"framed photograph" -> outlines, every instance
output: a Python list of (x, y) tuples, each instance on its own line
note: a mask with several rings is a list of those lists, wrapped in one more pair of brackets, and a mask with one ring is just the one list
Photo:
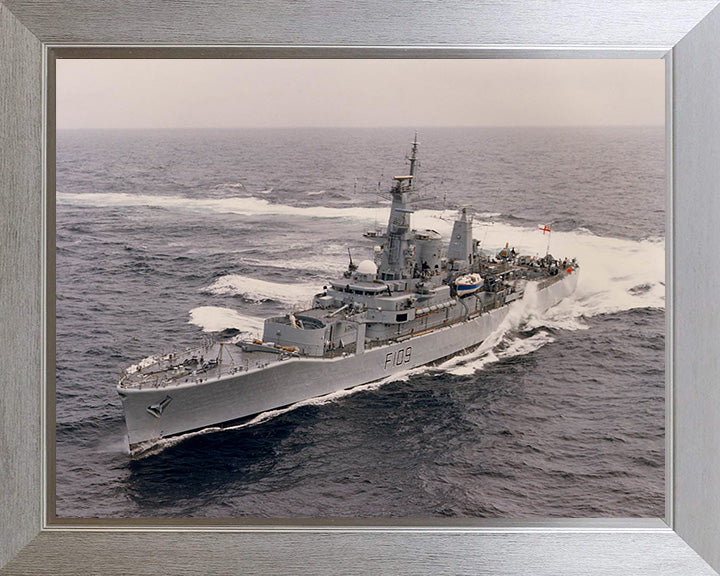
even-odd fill
[[(663, 60), (367, 59), (100, 60), (62, 59), (55, 62), (56, 103), (55, 244), (55, 412), (54, 523), (139, 517), (300, 522), (304, 519), (444, 519), (591, 517), (661, 518), (664, 514), (665, 68)], [(402, 90), (387, 91), (402, 76)]]
[[(406, 48), (383, 48), (396, 33), (378, 20), (367, 37), (344, 31), (333, 46), (317, 47), (318, 29), (288, 13), (262, 30), (247, 27), (263, 12), (245, 7), (242, 42), (228, 38), (220, 12), (204, 12), (186, 46), (171, 46), (172, 34), (130, 27), (118, 37), (108, 16), (94, 17), (94, 37), (76, 27), (88, 15), (80, 10), (58, 28), (21, 1), (0, 6), (10, 56), (1, 65), (18, 80), (4, 87), (6, 162), (9, 282), (2, 303), (7, 319), (11, 384), (5, 405), (2, 481), (8, 490), (2, 563), (11, 571), (147, 573), (141, 559), (159, 546), (174, 553), (158, 571), (337, 573), (350, 559), (360, 572), (455, 573), (482, 565), (487, 573), (522, 573), (528, 557), (537, 560), (539, 572), (638, 573), (714, 573), (718, 514), (712, 495), (720, 477), (720, 464), (712, 448), (718, 418), (713, 412), (713, 306), (702, 308), (717, 273), (697, 258), (698, 247), (714, 244), (712, 162), (695, 169), (716, 120), (712, 49), (720, 19), (713, 3), (698, 2), (635, 39), (603, 27), (584, 48), (548, 47), (552, 25), (529, 32), (518, 22), (512, 43), (499, 23), (477, 33), (452, 9), (453, 31), (430, 25), (440, 6), (425, 6), (424, 34), (439, 48), (408, 38)], [(589, 435), (580, 424), (544, 430), (561, 441), (548, 449), (539, 426), (525, 408), (563, 413), (558, 404), (600, 423)], [(317, 389), (288, 393), (288, 376), (270, 376), (277, 366), (308, 367), (318, 361)], [(241, 401), (253, 409), (224, 413), (221, 382), (249, 382), (249, 376), (263, 381)], [(545, 87), (562, 83), (561, 67), (570, 78), (594, 77), (567, 101), (542, 108)], [(567, 188), (569, 175), (586, 183), (584, 200), (556, 194), (528, 209), (543, 187)], [(538, 71), (532, 84), (493, 94), (513, 66)], [(503, 181), (503, 171), (468, 166), (469, 158), (481, 156), (536, 176)], [(372, 361), (342, 373), (368, 372), (348, 386), (327, 370), (360, 359)], [(200, 91), (176, 81), (190, 107), (174, 106), (172, 73), (193, 78)], [(506, 452), (548, 450), (520, 460), (538, 473), (522, 478)], [(246, 79), (242, 95), (207, 85), (211, 77)], [(103, 387), (110, 371), (116, 373), (125, 422)], [(448, 342), (471, 321), (487, 342)], [(586, 462), (584, 482), (561, 479), (575, 457)], [(296, 35), (277, 46), (257, 46), (282, 34), (277, 22), (292, 22)], [(473, 395), (477, 372), (497, 382), (490, 397)], [(392, 86), (399, 77), (413, 104), (368, 85)], [(603, 179), (597, 190), (575, 166), (589, 166)], [(162, 86), (155, 96), (135, 80), (142, 74)], [(482, 76), (486, 86), (465, 86), (463, 103), (453, 88)], [(634, 27), (625, 4), (609, 17)], [(19, 325), (37, 338), (22, 344), (11, 335)], [(487, 425), (485, 409), (503, 414), (504, 426)], [(547, 22), (561, 22), (565, 9), (545, 7)], [(82, 84), (93, 89), (73, 100), (66, 91)], [(216, 416), (201, 422), (193, 406), (201, 404)], [(472, 107), (480, 93), (493, 119)], [(612, 426), (639, 415), (640, 429)], [(566, 45), (588, 31), (567, 27)], [(587, 440), (596, 441), (573, 455), (562, 451)], [(390, 378), (372, 372), (384, 357)], [(609, 343), (603, 360), (595, 353), (598, 340)], [(628, 89), (609, 71), (614, 65), (629, 82)], [(230, 101), (207, 107), (214, 91)], [(586, 271), (594, 290), (576, 288)], [(545, 402), (519, 402), (543, 390)], [(503, 391), (503, 383), (519, 380), (524, 388)], [(496, 329), (522, 307), (517, 322)], [(196, 47), (202, 35), (218, 47)], [(164, 46), (131, 49), (142, 40)], [(630, 5), (650, 18), (653, 7)], [(493, 466), (478, 466), (479, 449)], [(340, 30), (336, 14), (322, 21)], [(234, 100), (244, 120), (231, 119)], [(608, 20), (585, 5), (590, 19)], [(321, 539), (332, 551), (316, 552)], [(209, 465), (208, 449), (220, 455)]]

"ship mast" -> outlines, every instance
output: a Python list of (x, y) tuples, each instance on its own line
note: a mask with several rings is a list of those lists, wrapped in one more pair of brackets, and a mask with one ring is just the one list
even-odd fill
[[(414, 141), (412, 143), (411, 154), (409, 159), (410, 161), (410, 166), (409, 175), (414, 178), (415, 175), (415, 168), (417, 160), (417, 152), (419, 144), (417, 140), (417, 131), (415, 131)], [(412, 187), (413, 180), (411, 179), (409, 183), (409, 187)]]
[(417, 154), (418, 144), (416, 132), (414, 140), (411, 145), (410, 170), (408, 175), (394, 176), (395, 184), (391, 189), (392, 203), (386, 233), (386, 242), (384, 246), (381, 262), (378, 271), (379, 278), (383, 280), (395, 280), (403, 278), (412, 277), (413, 262), (410, 244), (410, 215), (413, 211), (407, 205), (407, 195), (411, 192), (417, 163)]

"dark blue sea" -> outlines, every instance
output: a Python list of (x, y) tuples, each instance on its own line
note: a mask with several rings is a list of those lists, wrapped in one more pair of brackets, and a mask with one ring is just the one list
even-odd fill
[(152, 354), (198, 345), (205, 334), (234, 328), (256, 334), (264, 318), (307, 304), (315, 292), (347, 267), (348, 246), (357, 262), (371, 256), (374, 244), (361, 233), (386, 224), (391, 178), (407, 171), (406, 159), (415, 129), (281, 129), (137, 131), (59, 131), (57, 137), (57, 279), (56, 512), (59, 517), (386, 518), (662, 517), (664, 513), (664, 272), (665, 188), (663, 128), (420, 128), (420, 164), (415, 185), (414, 226), (449, 233), (457, 207), (470, 204), (475, 209), (475, 236), (486, 250), (510, 244), (523, 253), (543, 255), (549, 246), (538, 225), (552, 224), (549, 249), (554, 256), (579, 258), (581, 283), (573, 296), (543, 314), (529, 309), (475, 351), (392, 379), (261, 415), (234, 429), (199, 433), (161, 442), (142, 459), (131, 459), (116, 382), (125, 368)]

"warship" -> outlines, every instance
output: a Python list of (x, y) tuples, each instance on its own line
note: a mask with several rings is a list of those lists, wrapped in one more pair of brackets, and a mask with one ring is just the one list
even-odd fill
[(367, 235), (377, 242), (372, 259), (349, 263), (348, 268), (315, 295), (310, 308), (265, 319), (262, 338), (204, 339), (201, 347), (147, 358), (124, 372), (116, 388), (123, 405), (131, 455), (142, 453), (159, 440), (209, 427), (227, 425), (266, 411), (390, 377), (396, 373), (442, 360), (478, 346), (496, 330), (514, 307), (527, 306), (542, 311), (560, 302), (576, 289), (580, 264), (574, 259), (555, 260), (548, 251), (544, 257), (521, 255), (508, 245), (496, 252), (485, 251), (473, 237), (472, 216), (467, 207), (459, 210), (447, 247), (438, 231), (411, 228), (411, 202), (418, 159), (418, 136), (412, 141), (408, 174), (394, 177), (390, 192), (392, 200), (387, 227)]

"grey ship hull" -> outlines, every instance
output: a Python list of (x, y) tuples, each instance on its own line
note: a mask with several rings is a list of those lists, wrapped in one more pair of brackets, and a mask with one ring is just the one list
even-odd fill
[[(217, 379), (163, 387), (125, 388), (121, 390), (131, 452), (136, 452), (160, 439), (223, 423), (386, 378), (390, 375), (436, 361), (480, 344), (497, 329), (512, 309), (528, 304), (529, 297), (537, 300), (531, 303), (533, 309), (544, 310), (558, 303), (574, 291), (578, 280), (578, 273), (564, 276), (540, 289), (526, 290), (523, 299), (484, 313), (474, 318), (437, 329), (429, 333), (367, 349), (361, 353), (328, 358), (311, 358), (295, 357), (270, 363), (266, 366)], [(163, 404), (159, 415), (148, 410), (149, 406)]]

